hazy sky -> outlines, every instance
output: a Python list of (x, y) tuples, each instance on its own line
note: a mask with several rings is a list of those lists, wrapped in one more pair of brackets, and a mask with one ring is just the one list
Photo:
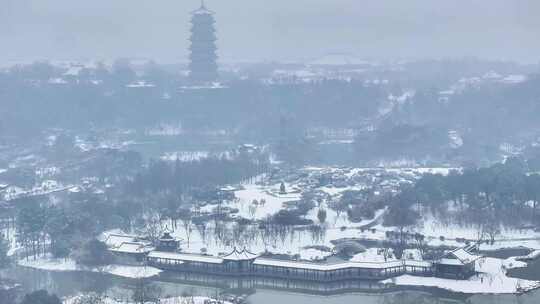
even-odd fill
[[(223, 61), (312, 59), (329, 52), (348, 52), (371, 58), (452, 57), (474, 56), (492, 59), (508, 59), (531, 62), (540, 62), (540, 0), (273, 0), (207, 0), (207, 5), (216, 12), (219, 40), (219, 54)], [(177, 62), (186, 60), (189, 30), (189, 12), (199, 6), (199, 0), (0, 0), (0, 61), (43, 59), (109, 59), (119, 57), (148, 57), (160, 62)]]

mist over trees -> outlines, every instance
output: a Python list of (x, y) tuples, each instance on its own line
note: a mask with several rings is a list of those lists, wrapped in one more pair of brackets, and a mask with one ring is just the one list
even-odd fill
[(479, 228), (479, 240), (494, 242), (495, 237), (501, 233), (502, 227), (512, 227), (519, 230), (540, 224), (540, 216), (538, 210), (538, 204), (540, 184), (540, 176), (537, 171), (531, 169), (529, 162), (519, 158), (509, 158), (504, 163), (482, 168), (466, 168), (461, 172), (454, 171), (447, 176), (432, 174), (426, 174), (412, 186), (405, 186), (389, 204), (389, 211), (385, 217), (385, 224), (399, 227), (403, 230), (421, 220), (422, 216), (426, 214), (432, 214), (444, 222), (455, 223), (466, 226), (472, 225)]
[[(173, 71), (178, 68), (149, 62), (136, 68), (127, 60), (118, 60), (109, 66), (103, 64), (82, 68), (77, 75), (66, 75), (65, 69), (45, 62), (17, 66), (0, 73), (0, 97), (7, 102), (0, 112), (2, 138), (39, 138), (45, 131), (57, 129), (53, 144), (41, 146), (39, 153), (62, 164), (64, 181), (93, 176), (109, 188), (97, 193), (86, 190), (71, 193), (57, 204), (42, 198), (20, 199), (15, 215), (21, 243), (28, 256), (50, 252), (56, 257), (78, 256), (81, 261), (94, 248), (88, 242), (107, 229), (121, 227), (128, 230), (167, 218), (175, 225), (180, 220), (189, 224), (193, 220), (190, 208), (202, 201), (221, 202), (232, 199), (218, 189), (223, 185), (236, 184), (262, 174), (272, 174), (272, 160), (291, 167), (315, 164), (373, 165), (380, 161), (408, 159), (424, 163), (448, 164), (466, 167), (447, 176), (426, 175), (409, 188), (404, 188), (392, 196), (377, 196), (368, 191), (346, 192), (339, 200), (331, 202), (331, 209), (357, 222), (374, 216), (376, 210), (388, 205), (385, 223), (401, 227), (402, 235), (426, 210), (442, 217), (448, 209), (457, 209), (460, 221), (475, 223), (486, 222), (502, 222), (510, 215), (532, 224), (538, 222), (537, 207), (540, 196), (536, 192), (540, 159), (533, 146), (540, 126), (534, 114), (538, 111), (539, 77), (531, 73), (524, 81), (510, 85), (478, 84), (455, 93), (450, 100), (441, 99), (441, 92), (464, 77), (471, 77), (495, 67), (502, 71), (526, 70), (518, 66), (470, 61), (430, 61), (403, 64), (404, 71), (376, 71), (363, 77), (319, 79), (315, 81), (300, 81), (293, 76), (273, 82), (266, 77), (275, 67), (252, 66), (243, 71), (261, 79), (241, 78), (235, 73), (225, 74), (227, 87), (203, 91), (187, 89), (185, 76)], [(265, 150), (254, 154), (240, 149), (192, 161), (148, 159), (137, 152), (108, 148), (92, 149), (80, 148), (83, 132), (87, 142), (97, 142), (110, 130), (134, 130), (143, 139), (150, 138), (148, 130), (166, 121), (182, 122), (177, 136), (193, 142), (212, 141), (221, 136), (232, 143), (254, 142)], [(314, 203), (304, 197), (291, 210), (282, 210), (267, 220), (267, 225), (314, 224), (304, 216)], [(35, 184), (36, 175), (31, 169), (22, 167), (0, 173), (3, 181), (29, 187)], [(504, 164), (489, 166), (500, 159), (502, 145), (523, 147), (525, 162), (509, 158)], [(346, 135), (348, 147), (338, 150), (331, 139)], [(319, 224), (327, 223), (327, 211), (321, 208), (315, 216)], [(375, 86), (368, 77), (388, 80)], [(252, 212), (263, 202), (255, 201)], [(449, 72), (441, 76), (440, 71), (448, 68)], [(284, 195), (289, 189), (279, 189)]]
[[(348, 163), (373, 161), (374, 157), (388, 159), (399, 157), (458, 163), (494, 161), (499, 157), (497, 150), (501, 144), (506, 143), (519, 146), (534, 139), (540, 126), (534, 114), (539, 110), (538, 99), (540, 78), (533, 73), (525, 81), (510, 85), (478, 84), (453, 94), (449, 100), (439, 95), (463, 79), (498, 69), (499, 72), (529, 69), (510, 64), (484, 62), (471, 60), (453, 61), (428, 61), (404, 64), (405, 72), (373, 72), (364, 78), (338, 79), (331, 78), (308, 82), (295, 82), (293, 78), (284, 83), (270, 84), (253, 79), (239, 79), (238, 75), (230, 76), (228, 87), (207, 91), (181, 89), (187, 78), (172, 71), (172, 67), (159, 65), (153, 62), (135, 68), (126, 60), (118, 60), (111, 66), (98, 65), (93, 68), (82, 68), (76, 76), (66, 76), (63, 69), (45, 62), (17, 66), (0, 73), (0, 96), (4, 101), (1, 116), (0, 136), (38, 136), (43, 129), (62, 128), (77, 130), (112, 128), (132, 128), (142, 131), (164, 121), (181, 121), (184, 131), (207, 130), (225, 130), (233, 140), (273, 144), (276, 152), (289, 162), (300, 164), (307, 159), (321, 160), (320, 149), (314, 142), (313, 129), (356, 129), (354, 157)], [(407, 93), (412, 87), (415, 93), (394, 105), (389, 113), (381, 112), (386, 106), (389, 96), (398, 97)], [(463, 142), (456, 148), (448, 137), (448, 132), (457, 132)], [(390, 84), (366, 84), (369, 78), (389, 79)], [(254, 75), (253, 70), (245, 69)]]
[(365, 4), (353, 0), (245, 1), (241, 4), (204, 0), (163, 3), (95, 0), (83, 4), (68, 0), (53, 2), (8, 0), (0, 14), (3, 45), (0, 58), (0, 304), (174, 304), (250, 303), (260, 301), (259, 289), (278, 289), (280, 294), (264, 293), (265, 300), (310, 301), (322, 296), (346, 293), (349, 300), (373, 298), (377, 302), (425, 302), (513, 300), (537, 300), (540, 287), (540, 68), (537, 12), (540, 6), (532, 0), (509, 4), (503, 0), (486, 3), (410, 1), (380, 1)]

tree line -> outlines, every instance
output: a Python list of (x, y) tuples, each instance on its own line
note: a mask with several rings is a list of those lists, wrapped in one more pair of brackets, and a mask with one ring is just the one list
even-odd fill
[(400, 227), (401, 231), (416, 224), (422, 215), (431, 214), (446, 223), (477, 226), (479, 230), (478, 238), (493, 242), (503, 227), (518, 229), (527, 228), (532, 228), (540, 226), (540, 215), (537, 210), (540, 199), (540, 173), (531, 170), (534, 162), (525, 160), (521, 158), (508, 158), (505, 162), (482, 168), (467, 168), (460, 171), (451, 171), (448, 175), (434, 174), (424, 174), (414, 185), (403, 185), (398, 193), (392, 196), (388, 203), (388, 212), (385, 217), (385, 224)]

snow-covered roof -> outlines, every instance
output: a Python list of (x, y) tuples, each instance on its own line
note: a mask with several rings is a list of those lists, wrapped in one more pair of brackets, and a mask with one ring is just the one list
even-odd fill
[(110, 249), (110, 251), (120, 253), (146, 253), (151, 251), (155, 249), (154, 247), (149, 246), (146, 244), (138, 242), (125, 242), (120, 245), (120, 246), (113, 248)]
[(215, 13), (205, 8), (201, 8), (199, 9), (198, 9), (192, 12), (193, 15), (210, 15)]
[(501, 80), (501, 82), (509, 84), (515, 84), (524, 82), (528, 79), (527, 76), (523, 75), (509, 75)]
[[(269, 259), (260, 258), (255, 260), (253, 264), (257, 265), (290, 268), (324, 271), (328, 271), (351, 268), (378, 269), (383, 269), (393, 267), (397, 267), (405, 265), (404, 261), (394, 261), (382, 263), (356, 262), (348, 262), (333, 264), (327, 264), (315, 263), (292, 261), (285, 260)], [(432, 264), (428, 263), (427, 268)]]
[(174, 260), (181, 261), (209, 263), (218, 264), (223, 263), (223, 259), (218, 257), (193, 254), (179, 253), (169, 252), (153, 251), (147, 256), (150, 258), (158, 258)]
[(480, 258), (481, 256), (474, 255), (470, 253), (463, 248), (461, 248), (452, 252), (451, 254), (464, 263), (470, 263)]
[(388, 268), (405, 266), (414, 267), (431, 267), (432, 263), (427, 261), (405, 260), (396, 260), (384, 262), (346, 262), (330, 264), (275, 259), (265, 258), (260, 258), (256, 255), (244, 249), (240, 251), (235, 248), (231, 253), (225, 256), (221, 257), (193, 254), (155, 251), (150, 252), (148, 258), (157, 258), (166, 259), (184, 262), (195, 262), (219, 264), (228, 261), (253, 260), (254, 265), (268, 266), (300, 269), (324, 271), (329, 271), (354, 268), (367, 269), (376, 269), (380, 270)]
[(160, 239), (160, 240), (167, 241), (172, 240), (176, 240), (172, 235), (171, 237), (171, 232), (165, 232), (161, 238)]
[(182, 90), (196, 90), (215, 89), (225, 89), (229, 87), (218, 82), (211, 82), (213, 83), (200, 85), (182, 86), (179, 88)]
[(232, 186), (228, 185), (228, 186), (221, 187), (220, 190), (223, 191), (234, 191), (238, 189)]
[(82, 65), (71, 65), (68, 69), (63, 75), (66, 76), (77, 76), (81, 73), (79, 72), (85, 67)]
[(68, 82), (62, 78), (50, 78), (48, 81), (49, 84), (67, 84)]
[(110, 234), (106, 239), (105, 242), (107, 246), (116, 248), (120, 246), (124, 243), (136, 242), (136, 237), (131, 235)]
[(234, 261), (243, 260), (251, 260), (257, 258), (259, 255), (252, 253), (248, 251), (244, 248), (243, 250), (239, 250), (235, 247), (232, 252), (224, 256), (223, 255), (223, 259), (228, 260), (236, 260)]
[(405, 266), (418, 267), (431, 267), (432, 265), (432, 263), (427, 261), (413, 260), (405, 260), (404, 262)]
[(438, 264), (449, 265), (457, 266), (461, 266), (466, 265), (458, 259), (443, 258), (438, 261)]
[(193, 15), (202, 14), (202, 15), (209, 14), (214, 14), (214, 12), (208, 9), (207, 8), (204, 1), (205, 0), (201, 1), (201, 7), (198, 9), (192, 12)]
[(438, 261), (439, 264), (450, 265), (464, 265), (472, 263), (482, 257), (477, 255), (472, 254), (463, 248), (459, 248), (446, 254)]
[(140, 80), (126, 85), (126, 87), (131, 88), (144, 88), (155, 87), (155, 85), (151, 83), (149, 83), (145, 81)]

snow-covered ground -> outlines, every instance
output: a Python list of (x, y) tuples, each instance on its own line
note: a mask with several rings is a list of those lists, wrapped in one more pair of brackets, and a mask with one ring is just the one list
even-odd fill
[(101, 149), (123, 149), (130, 146), (135, 145), (139, 143), (132, 140), (128, 140), (124, 141), (113, 139), (109, 139), (98, 141), (92, 141), (86, 140), (80, 137), (81, 136), (76, 136), (74, 146), (80, 150), (80, 151), (87, 152), (94, 150)]
[[(290, 201), (296, 201), (300, 199), (300, 193), (292, 193), (280, 194), (278, 184), (269, 187), (261, 186), (254, 184), (246, 184), (242, 190), (235, 191), (236, 201), (229, 203), (227, 206), (240, 209), (239, 210), (238, 216), (254, 219), (262, 219), (270, 215), (276, 214), (279, 210), (284, 209), (283, 203)], [(286, 184), (287, 189), (291, 188), (291, 184)], [(256, 200), (258, 204), (253, 204), (254, 200)]]
[[(333, 210), (325, 208), (327, 212), (327, 218), (320, 231), (312, 231), (308, 229), (294, 229), (284, 234), (276, 233), (272, 235), (266, 235), (256, 227), (249, 227), (240, 233), (229, 227), (221, 232), (216, 238), (216, 225), (213, 221), (206, 223), (204, 231), (194, 225), (186, 229), (185, 225), (180, 225), (171, 233), (176, 237), (183, 239), (182, 251), (196, 253), (204, 252), (213, 255), (218, 255), (231, 252), (234, 247), (245, 248), (254, 253), (259, 254), (267, 251), (276, 254), (299, 255), (301, 259), (310, 260), (319, 260), (330, 255), (331, 252), (313, 249), (314, 245), (332, 249), (334, 245), (331, 241), (347, 238), (365, 238), (381, 240), (385, 239), (385, 231), (361, 231), (358, 227), (368, 224), (382, 216), (386, 210), (380, 210), (376, 212), (374, 219), (366, 220), (354, 224), (348, 220), (347, 215), (343, 213), (339, 215)], [(317, 213), (319, 207), (315, 207), (306, 215), (306, 219), (311, 219), (318, 224)], [(187, 235), (186, 231), (189, 231), (189, 245)], [(267, 205), (273, 203), (267, 202)], [(276, 204), (280, 203), (279, 199)]]
[[(471, 225), (462, 225), (455, 223), (445, 223), (429, 214), (424, 214), (421, 221), (412, 230), (426, 236), (428, 244), (434, 246), (444, 245), (453, 246), (463, 246), (463, 243), (456, 242), (456, 239), (462, 239), (474, 241), (478, 240), (482, 233), (482, 227)], [(481, 250), (495, 250), (505, 248), (509, 248), (524, 247), (532, 249), (540, 249), (540, 233), (531, 229), (512, 229), (501, 227), (500, 233), (496, 235), (494, 244), (481, 244)], [(444, 240), (439, 239), (443, 236)]]
[(9, 201), (18, 198), (27, 196), (31, 196), (44, 195), (62, 191), (68, 190), (74, 187), (73, 185), (68, 185), (66, 186), (54, 180), (44, 180), (40, 184), (35, 186), (31, 189), (25, 189), (15, 186), (11, 186), (4, 190), (4, 200)]
[(369, 248), (364, 252), (358, 253), (351, 258), (350, 261), (357, 262), (374, 262), (381, 263), (393, 261), (397, 260), (391, 249), (377, 248)]
[(83, 268), (76, 264), (74, 260), (68, 258), (66, 259), (56, 259), (47, 255), (42, 257), (25, 259), (19, 260), (18, 263), (20, 266), (51, 271), (87, 271), (107, 273), (117, 276), (129, 278), (147, 278), (155, 276), (159, 274), (162, 271), (154, 267), (144, 266), (109, 265), (104, 267), (88, 268)]
[(36, 174), (36, 176), (42, 179), (49, 178), (59, 174), (60, 172), (61, 174), (61, 169), (55, 166), (51, 166), (49, 167), (39, 168), (35, 170)]
[[(318, 204), (303, 217), (322, 227), (320, 232), (298, 227), (280, 236), (265, 236), (257, 229), (248, 228), (242, 235), (235, 235), (231, 224), (225, 224), (225, 233), (220, 233), (219, 237), (215, 236), (215, 229), (223, 229), (223, 226), (216, 228), (216, 223), (209, 221), (204, 229), (192, 225), (188, 228), (180, 224), (172, 234), (184, 240), (182, 250), (195, 253), (203, 252), (215, 255), (229, 252), (235, 247), (246, 248), (255, 253), (259, 253), (267, 251), (278, 254), (297, 254), (303, 259), (319, 259), (328, 256), (328, 252), (318, 252), (312, 248), (316, 246), (334, 247), (332, 241), (345, 238), (384, 240), (386, 237), (385, 233), (394, 228), (381, 226), (384, 209), (376, 210), (374, 218), (352, 223), (346, 212), (338, 212), (329, 207), (331, 202), (337, 199), (346, 191), (365, 189), (372, 178), (378, 181), (383, 180), (390, 175), (396, 182), (386, 185), (390, 188), (405, 180), (413, 180), (425, 173), (448, 174), (452, 168), (358, 168), (318, 167), (306, 167), (300, 170), (303, 177), (285, 181), (286, 194), (280, 194), (280, 181), (263, 179), (256, 184), (245, 184), (234, 190), (235, 200), (225, 202), (219, 207), (239, 210), (232, 216), (255, 220), (261, 220), (291, 206), (302, 197), (302, 191), (318, 191), (326, 193), (328, 197), (317, 203)], [(218, 205), (210, 204), (196, 208), (196, 212), (212, 213)], [(323, 185), (317, 184), (316, 180), (320, 175), (331, 176), (334, 181)], [(326, 220), (321, 224), (317, 215), (320, 209), (326, 210)], [(368, 224), (374, 224), (374, 230), (363, 230), (359, 228)], [(437, 240), (441, 234), (437, 231), (433, 238)]]
[[(301, 259), (312, 260), (319, 260), (331, 254), (329, 252), (313, 249), (314, 246), (334, 247), (332, 241), (344, 238), (360, 238), (364, 236), (381, 240), (385, 237), (384, 231), (374, 232), (360, 231), (359, 227), (369, 224), (383, 215), (386, 210), (378, 210), (373, 218), (354, 223), (349, 220), (346, 212), (337, 212), (329, 207), (328, 202), (324, 201), (307, 213), (304, 218), (312, 221), (322, 227), (319, 232), (299, 227), (282, 235), (265, 236), (259, 229), (251, 227), (244, 231), (242, 235), (235, 235), (231, 224), (225, 225), (226, 232), (218, 237), (215, 236), (216, 223), (212, 222), (207, 223), (204, 229), (194, 226), (187, 228), (181, 224), (173, 231), (173, 235), (184, 240), (182, 250), (187, 252), (198, 253), (204, 252), (210, 254), (217, 255), (229, 252), (235, 247), (246, 248), (255, 253), (269, 252), (279, 254), (299, 255)], [(280, 183), (272, 183), (244, 184), (241, 188), (234, 191), (236, 199), (224, 203), (221, 208), (226, 207), (239, 210), (234, 216), (249, 219), (260, 220), (273, 215), (282, 210), (287, 208), (287, 202), (294, 202), (301, 199), (301, 186), (295, 183), (284, 182), (287, 194), (279, 194)], [(314, 190), (326, 190), (333, 195), (338, 195), (342, 192), (347, 190), (360, 189), (353, 187), (342, 187), (335, 190), (331, 187), (321, 187)], [(199, 212), (211, 212), (218, 206), (214, 205), (206, 205), (198, 209)], [(325, 210), (327, 215), (324, 223), (320, 223), (317, 215), (320, 209)], [(348, 171), (349, 176), (360, 173), (361, 169)], [(305, 170), (314, 171), (318, 169), (310, 168)]]
[(482, 258), (476, 262), (476, 269), (479, 273), (467, 280), (458, 280), (428, 277), (420, 277), (408, 275), (404, 275), (382, 281), (384, 283), (394, 284), (404, 286), (416, 286), (435, 287), (444, 289), (455, 292), (474, 294), (504, 294), (519, 293), (540, 287), (540, 282), (507, 277), (506, 272), (507, 268), (524, 267), (524, 263), (512, 264), (517, 262), (510, 259), (505, 260), (493, 258)]
[(319, 249), (313, 248), (305, 248), (307, 249), (303, 249), (298, 252), (299, 255), (301, 260), (316, 261), (324, 260), (326, 258), (332, 255), (334, 253), (331, 251), (324, 251)]
[[(351, 238), (357, 239), (386, 240), (386, 232), (396, 229), (380, 225), (385, 209), (376, 210), (375, 217), (352, 223), (345, 212), (337, 212), (330, 208), (330, 203), (341, 196), (346, 190), (363, 190), (370, 182), (370, 178), (384, 180), (389, 177), (397, 182), (408, 180), (413, 180), (426, 173), (447, 175), (453, 168), (361, 168), (307, 167), (302, 169), (301, 178), (285, 181), (286, 193), (280, 194), (280, 182), (261, 176), (256, 184), (246, 184), (228, 188), (228, 191), (233, 191), (237, 199), (223, 203), (222, 207), (239, 209), (235, 216), (248, 219), (261, 220), (289, 207), (287, 203), (300, 200), (304, 191), (312, 190), (326, 193), (326, 197), (303, 217), (310, 220), (321, 230), (298, 226), (282, 231), (273, 231), (269, 236), (255, 224), (240, 228), (237, 223), (210, 221), (198, 226), (191, 223), (187, 225), (179, 225), (173, 229), (172, 234), (177, 237), (183, 239), (182, 252), (205, 253), (212, 255), (221, 255), (231, 252), (234, 247), (247, 249), (256, 254), (267, 252), (294, 255), (304, 260), (321, 260), (333, 254), (335, 240)], [(514, 257), (506, 260), (487, 258), (478, 263), (477, 270), (481, 273), (466, 281), (431, 278), (421, 278), (405, 275), (389, 281), (401, 285), (434, 286), (458, 292), (473, 293), (512, 293), (522, 289), (536, 287), (538, 283), (506, 277), (505, 270), (518, 267), (525, 267), (526, 263)], [(477, 240), (479, 235), (479, 227), (445, 223), (430, 214), (425, 214), (420, 224), (409, 231), (424, 234), (428, 245), (464, 246), (457, 239)], [(77, 271), (84, 270), (104, 272), (124, 277), (150, 277), (159, 274), (159, 270), (151, 267), (122, 266), (117, 265), (95, 269), (81, 269), (71, 260), (56, 260), (46, 257), (35, 260), (20, 260), (19, 265), (53, 271)], [(519, 230), (502, 229), (494, 245), (482, 245), (482, 249), (493, 249), (522, 246), (534, 249), (540, 249), (540, 234), (529, 229)], [(355, 261), (374, 262), (394, 260), (395, 256), (378, 248), (368, 248), (366, 252), (355, 255), (351, 260)], [(406, 259), (422, 260), (419, 250), (407, 250), (404, 254)], [(321, 175), (330, 176), (332, 181), (322, 186), (312, 180)], [(216, 206), (210, 204), (197, 209), (201, 212), (212, 212)], [(54, 189), (60, 187), (51, 181), (43, 184), (42, 189)], [(320, 223), (317, 214), (323, 208), (326, 212), (326, 220)], [(370, 223), (370, 229), (359, 229)], [(169, 225), (168, 219), (164, 224)]]
[(196, 161), (204, 159), (209, 157), (210, 153), (207, 151), (180, 151), (176, 152), (167, 152), (160, 157), (161, 160), (170, 161), (178, 161), (185, 162)]
[[(330, 201), (337, 199), (345, 191), (363, 189), (366, 175), (384, 179), (386, 173), (397, 179), (414, 179), (426, 173), (447, 175), (452, 170), (461, 170), (457, 168), (347, 168), (325, 167), (305, 167), (301, 171), (307, 173), (302, 180), (289, 180), (285, 184), (287, 194), (279, 194), (279, 183), (270, 183), (264, 180), (257, 184), (246, 184), (240, 189), (234, 190), (237, 199), (226, 203), (222, 207), (237, 209), (236, 217), (259, 220), (275, 214), (289, 205), (285, 203), (301, 199), (301, 191), (312, 190), (325, 192), (328, 196), (303, 217), (322, 227), (321, 231), (312, 231), (306, 228), (297, 227), (280, 235), (266, 236), (255, 227), (246, 228), (242, 231), (235, 231), (234, 224), (217, 227), (213, 221), (206, 224), (204, 231), (192, 224), (189, 228), (179, 224), (172, 234), (184, 240), (182, 251), (218, 255), (230, 252), (234, 247), (245, 248), (255, 253), (272, 252), (270, 253), (296, 255), (305, 260), (320, 260), (330, 255), (336, 240), (350, 238), (381, 241), (385, 240), (387, 231), (396, 231), (396, 227), (386, 227), (381, 224), (385, 210), (376, 211), (374, 218), (355, 223), (350, 220), (345, 212), (337, 212), (329, 207)], [(479, 236), (479, 227), (446, 223), (429, 214), (425, 214), (418, 226), (409, 228), (409, 233), (420, 233), (425, 236), (428, 245), (437, 246), (443, 245), (458, 247), (465, 246), (462, 239), (476, 241)], [(502, 229), (494, 245), (482, 245), (482, 249), (494, 249), (523, 246), (533, 249), (540, 249), (540, 234), (531, 230), (520, 230)], [(346, 182), (347, 186), (335, 187), (332, 183), (321, 186), (308, 180), (320, 174), (330, 175)], [(412, 259), (421, 261), (422, 257), (417, 250), (404, 253)], [(317, 214), (320, 209), (324, 209), (327, 215), (324, 223), (320, 223)], [(203, 212), (211, 212), (217, 205), (207, 205), (199, 209)], [(369, 229), (359, 229), (366, 224), (371, 224)], [(221, 230), (216, 238), (216, 229)], [(329, 247), (329, 251), (318, 249)], [(368, 260), (377, 256), (371, 255)], [(187, 241), (188, 235), (189, 230), (189, 245)], [(361, 259), (361, 255), (354, 258)]]
[(334, 246), (330, 241), (342, 238), (354, 238), (359, 236), (359, 230), (355, 229), (326, 228), (321, 234), (313, 233), (307, 230), (294, 230), (284, 234), (276, 234), (271, 236), (265, 235), (256, 228), (249, 228), (240, 235), (236, 235), (232, 228), (221, 234), (219, 238), (214, 236), (216, 228), (214, 223), (208, 223), (205, 228), (206, 232), (202, 233), (194, 224), (189, 228), (190, 232), (189, 243), (188, 243), (184, 226), (179, 226), (173, 233), (173, 235), (183, 239), (182, 252), (199, 253), (203, 252), (213, 255), (220, 255), (228, 253), (232, 251), (234, 247), (241, 248), (245, 248), (254, 253), (259, 254), (267, 251), (276, 254), (300, 255), (303, 258), (309, 259), (327, 256), (328, 254), (307, 249), (313, 246), (322, 246), (333, 248)]

